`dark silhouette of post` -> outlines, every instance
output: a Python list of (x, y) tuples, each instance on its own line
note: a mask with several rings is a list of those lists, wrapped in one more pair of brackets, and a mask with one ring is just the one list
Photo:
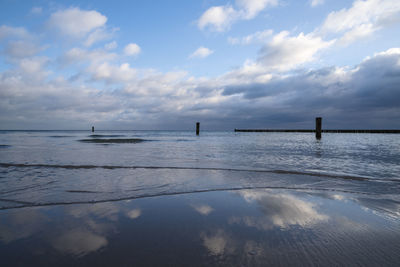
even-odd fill
[(94, 126), (92, 126), (92, 132), (94, 132)]
[(316, 120), (316, 127), (315, 131), (316, 135), (316, 139), (321, 139), (322, 127), (322, 119), (321, 117), (317, 117)]
[(196, 135), (199, 135), (200, 131), (200, 122), (196, 122)]

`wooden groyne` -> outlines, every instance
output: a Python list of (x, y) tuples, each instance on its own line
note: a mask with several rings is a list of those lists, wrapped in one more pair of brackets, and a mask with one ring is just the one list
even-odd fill
[[(366, 133), (387, 134), (400, 134), (400, 130), (395, 129), (393, 130), (378, 130), (356, 129), (322, 129), (322, 133)], [(314, 133), (317, 131), (314, 129), (234, 129), (235, 132), (290, 132), (309, 133)]]
[(323, 133), (363, 133), (384, 134), (400, 134), (400, 129), (390, 129), (384, 130), (386, 129), (328, 129), (322, 130), (322, 117), (315, 117), (315, 129), (238, 129), (234, 129), (235, 132), (288, 132), (311, 133), (315, 133), (316, 139), (321, 139)]

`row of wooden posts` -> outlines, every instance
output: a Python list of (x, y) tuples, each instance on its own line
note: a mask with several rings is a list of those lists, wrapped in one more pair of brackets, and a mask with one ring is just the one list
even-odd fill
[[(316, 117), (315, 122), (315, 130), (280, 130), (258, 129), (254, 130), (250, 129), (235, 129), (235, 132), (315, 132), (315, 135), (316, 139), (321, 139), (323, 130), (322, 129), (322, 118), (320, 117)], [(395, 133), (400, 134), (400, 130), (324, 130), (324, 132), (341, 133), (392, 133), (390, 134)], [(196, 122), (196, 135), (200, 135), (200, 122)], [(94, 126), (92, 126), (92, 132), (94, 132)]]
[[(322, 125), (322, 119), (321, 117), (317, 117), (316, 120), (316, 137), (317, 139), (321, 139)], [(200, 122), (196, 122), (196, 135), (199, 135), (200, 133)], [(92, 132), (94, 132), (94, 126), (92, 126)]]
[[(321, 117), (317, 117), (316, 120), (315, 133), (316, 139), (321, 139), (322, 135), (322, 119)], [(200, 133), (200, 122), (196, 122), (196, 135), (199, 135)]]

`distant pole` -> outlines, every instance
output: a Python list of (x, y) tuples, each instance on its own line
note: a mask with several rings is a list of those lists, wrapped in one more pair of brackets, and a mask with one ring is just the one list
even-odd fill
[(316, 131), (315, 129), (316, 135), (316, 139), (321, 139), (322, 127), (322, 118), (320, 117), (316, 117)]
[(94, 126), (92, 126), (92, 132), (94, 132)]
[(196, 135), (199, 135), (200, 131), (200, 122), (196, 122)]

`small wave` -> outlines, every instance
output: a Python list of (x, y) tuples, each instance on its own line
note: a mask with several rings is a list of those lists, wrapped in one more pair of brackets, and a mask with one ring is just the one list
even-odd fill
[(61, 135), (52, 135), (54, 136), (49, 136), (47, 137), (54, 138), (68, 138), (73, 137), (75, 136)]
[(94, 135), (89, 135), (88, 137), (94, 138), (98, 138), (107, 137), (109, 138), (112, 137), (110, 138), (115, 137), (125, 137), (125, 135), (107, 135), (93, 134)]
[(8, 148), (12, 146), (10, 145), (6, 145), (0, 144), (0, 148)]
[(110, 137), (124, 137), (127, 135), (117, 134), (92, 134), (87, 137), (90, 137), (95, 138)]
[(37, 167), (50, 168), (79, 169), (99, 169), (97, 168), (106, 169), (160, 169), (183, 170), (196, 170), (221, 171), (244, 172), (271, 173), (277, 174), (296, 175), (301, 175), (321, 177), (331, 178), (335, 178), (351, 180), (366, 181), (370, 180), (374, 181), (389, 181), (400, 182), (400, 179), (383, 179), (371, 178), (359, 176), (341, 175), (322, 173), (304, 172), (300, 171), (280, 170), (251, 169), (222, 168), (204, 167), (190, 167), (168, 166), (129, 166), (107, 165), (62, 165), (40, 164), (29, 164), (7, 163), (0, 163), (0, 167), (32, 167), (39, 168)]
[[(353, 194), (370, 195), (374, 195), (366, 192), (360, 192), (347, 190), (333, 189), (322, 188), (300, 187), (274, 186), (245, 186), (243, 187), (237, 187), (215, 188), (192, 190), (185, 191), (165, 192), (149, 194), (135, 195), (123, 197), (110, 198), (97, 200), (73, 201), (47, 202), (31, 202), (8, 199), (0, 198), (0, 201), (8, 202), (18, 204), (18, 206), (0, 206), (0, 210), (4, 210), (34, 207), (57, 206), (66, 205), (89, 204), (93, 204), (109, 202), (115, 202), (129, 200), (149, 198), (157, 197), (181, 195), (202, 193), (213, 192), (234, 191), (251, 190), (260, 189), (283, 190), (308, 191), (323, 191), (347, 193)], [(82, 192), (76, 191), (80, 193), (85, 193), (83, 190)], [(88, 193), (92, 193), (90, 190)]]
[(104, 192), (97, 191), (81, 190), (67, 190), (64, 192), (73, 193), (97, 193), (95, 194), (100, 193), (106, 193)]
[(124, 139), (104, 139), (94, 138), (92, 139), (85, 139), (79, 140), (80, 142), (89, 143), (98, 143), (102, 144), (107, 143), (115, 143), (119, 144), (124, 143), (138, 143), (146, 141), (143, 139), (134, 138)]

